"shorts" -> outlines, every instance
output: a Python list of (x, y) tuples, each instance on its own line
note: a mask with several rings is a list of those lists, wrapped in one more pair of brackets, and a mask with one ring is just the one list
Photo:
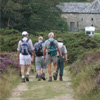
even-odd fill
[(48, 54), (46, 54), (46, 64), (57, 63), (57, 56), (51, 56)]
[(20, 65), (31, 65), (31, 56), (29, 55), (23, 55), (21, 53), (19, 58), (20, 60)]
[(41, 68), (43, 69), (47, 69), (45, 68), (47, 67), (45, 62), (43, 58), (44, 57), (36, 57), (35, 60), (36, 71), (41, 70)]

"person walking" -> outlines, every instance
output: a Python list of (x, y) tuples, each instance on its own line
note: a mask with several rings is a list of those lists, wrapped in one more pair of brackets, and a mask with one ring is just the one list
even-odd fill
[[(23, 31), (22, 34), (23, 37), (22, 40), (19, 41), (17, 51), (17, 57), (18, 61), (21, 66), (21, 72), (22, 78), (22, 82), (25, 82), (25, 78), (27, 82), (28, 80), (29, 82), (29, 75), (31, 68), (31, 61), (32, 59), (30, 53), (31, 50), (33, 54), (34, 52), (33, 47), (32, 40), (28, 38), (28, 34), (30, 34), (26, 31)], [(26, 70), (27, 68), (26, 76), (25, 73), (25, 66), (27, 66), (27, 67)]]
[(34, 46), (35, 55), (33, 59), (33, 61), (35, 61), (36, 72), (37, 74), (38, 81), (41, 81), (41, 79), (46, 80), (45, 78), (45, 74), (46, 64), (43, 58), (43, 45), (44, 47), (43, 37), (40, 36), (38, 39), (38, 42), (35, 43)]
[[(48, 35), (49, 39), (47, 40), (46, 40), (43, 51), (44, 60), (46, 61), (48, 68), (49, 80), (47, 81), (52, 82), (52, 76), (51, 67), (51, 63), (53, 63), (54, 67), (53, 77), (55, 81), (57, 77), (56, 69), (57, 71), (57, 51), (58, 51), (60, 58), (61, 56), (60, 49), (59, 49), (57, 40), (54, 39), (54, 33), (52, 32), (51, 31)], [(46, 54), (46, 58), (45, 56)]]
[[(58, 61), (57, 61), (57, 69), (56, 72), (57, 72), (57, 76), (58, 76), (58, 72), (59, 72), (59, 79), (60, 81), (63, 81), (63, 77), (62, 76), (63, 76), (63, 69), (64, 69), (64, 59), (66, 64), (67, 64), (67, 50), (64, 44), (63, 44), (63, 40), (61, 38), (58, 39), (58, 46), (60, 49), (62, 55), (62, 57), (59, 57), (59, 54), (57, 55)], [(60, 71), (60, 72), (59, 71)]]

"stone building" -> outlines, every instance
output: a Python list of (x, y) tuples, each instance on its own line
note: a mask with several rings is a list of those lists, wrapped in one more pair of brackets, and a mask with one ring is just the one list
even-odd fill
[(100, 0), (96, 0), (90, 3), (71, 3), (73, 2), (66, 3), (62, 3), (59, 5), (58, 6), (62, 11), (62, 17), (65, 18), (66, 22), (67, 21), (69, 28), (71, 31), (75, 31), (78, 30), (83, 29), (87, 26), (93, 26), (97, 29), (95, 30), (100, 30)]

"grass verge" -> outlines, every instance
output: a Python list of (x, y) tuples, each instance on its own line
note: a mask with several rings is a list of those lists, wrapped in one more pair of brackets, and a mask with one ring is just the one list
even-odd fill
[(78, 98), (75, 99), (78, 100), (100, 100), (100, 50), (96, 50), (94, 51), (90, 51), (86, 53), (85, 53), (79, 57), (79, 59), (70, 66), (70, 70), (72, 75), (73, 80), (72, 84)]
[[(0, 78), (0, 100), (5, 100), (7, 97), (8, 99), (8, 97), (10, 94), (12, 90), (13, 87), (14, 89), (15, 85), (16, 87), (19, 82), (19, 76), (13, 73), (14, 71), (15, 70), (10, 70), (10, 71), (6, 73), (4, 72), (3, 72), (1, 77)], [(0, 72), (0, 74), (1, 74), (1, 73)]]

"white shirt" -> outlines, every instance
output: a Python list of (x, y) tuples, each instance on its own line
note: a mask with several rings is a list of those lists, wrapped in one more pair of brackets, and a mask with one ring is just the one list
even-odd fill
[[(33, 40), (29, 39), (28, 44), (29, 44), (29, 48), (30, 50), (34, 50), (33, 47), (32, 41)], [(18, 44), (17, 52), (18, 51), (20, 51), (22, 43), (21, 39)], [(22, 40), (26, 41), (28, 38), (26, 37), (25, 36)]]

